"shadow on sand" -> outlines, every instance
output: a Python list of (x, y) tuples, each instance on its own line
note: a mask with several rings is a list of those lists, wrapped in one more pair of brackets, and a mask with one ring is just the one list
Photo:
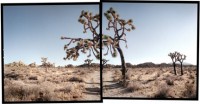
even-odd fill
[(124, 87), (117, 82), (114, 83), (109, 85), (104, 85), (103, 88), (110, 89), (122, 88)]
[(82, 93), (84, 93), (92, 95), (99, 95), (100, 93), (100, 88), (96, 87), (97, 88), (86, 88), (85, 87), (86, 91)]

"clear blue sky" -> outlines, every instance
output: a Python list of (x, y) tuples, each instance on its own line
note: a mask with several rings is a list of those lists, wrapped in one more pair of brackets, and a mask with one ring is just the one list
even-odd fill
[[(48, 6), (8, 6), (4, 7), (4, 37), (4, 63), (8, 63), (21, 60), (27, 64), (34, 62), (41, 65), (41, 57), (48, 57), (49, 62), (55, 62), (56, 66), (61, 65), (65, 65), (69, 64), (78, 65), (83, 64), (85, 59), (87, 58), (87, 55), (80, 55), (77, 61), (69, 60), (64, 61), (63, 58), (66, 54), (63, 48), (65, 44), (67, 44), (65, 40), (60, 39), (61, 36), (73, 37), (92, 38), (91, 33), (83, 34), (83, 25), (78, 22), (78, 19), (82, 10), (90, 11), (94, 14), (99, 14), (99, 6), (97, 5), (50, 5)], [(99, 60), (96, 60), (92, 55), (91, 59), (95, 60), (94, 62), (99, 63)]]
[[(128, 49), (126, 49), (124, 44), (120, 44), (123, 49), (126, 62), (129, 62), (133, 64), (137, 64), (145, 62), (163, 63), (162, 62), (170, 63), (172, 61), (168, 55), (169, 52), (177, 51), (186, 55), (187, 57), (185, 61), (186, 62), (196, 65), (197, 55), (197, 4), (170, 4), (162, 3), (164, 4), (154, 3), (156, 4), (150, 3), (103, 3), (103, 13), (107, 11), (111, 6), (119, 13), (120, 17), (127, 20), (129, 19), (133, 19), (133, 23), (137, 28), (133, 31), (127, 33)], [(121, 64), (119, 53), (117, 58), (113, 58), (112, 59), (110, 55), (103, 58), (111, 60), (107, 63), (116, 64)], [(113, 34), (113, 30), (112, 32), (106, 30), (107, 25), (107, 21), (104, 15), (103, 17), (103, 30), (102, 28), (104, 34)]]

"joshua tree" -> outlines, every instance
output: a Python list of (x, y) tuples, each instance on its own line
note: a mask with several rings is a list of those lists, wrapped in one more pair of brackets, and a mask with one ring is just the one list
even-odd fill
[(174, 74), (177, 75), (176, 73), (176, 69), (175, 66), (176, 68), (176, 63), (178, 60), (177, 61), (178, 54), (179, 53), (175, 51), (174, 53), (169, 53), (168, 56), (170, 56), (172, 60), (174, 69)]
[(91, 68), (89, 67), (91, 63), (93, 60), (87, 59), (86, 58), (85, 62), (88, 66), (88, 69)]
[(41, 60), (42, 64), (41, 66), (45, 68), (47, 73), (48, 68), (48, 65), (47, 58), (42, 57), (41, 59), (42, 61)]
[(110, 60), (103, 59), (102, 58), (103, 66)]
[(42, 66), (45, 67), (47, 67), (47, 58), (41, 57), (42, 62), (41, 60), (42, 63)]
[(127, 47), (126, 32), (129, 31), (134, 30), (135, 28), (133, 24), (132, 25), (133, 20), (131, 19), (127, 20), (121, 19), (114, 9), (112, 8), (111, 8), (105, 12), (104, 15), (107, 18), (108, 22), (108, 27), (106, 29), (108, 30), (113, 29), (114, 33), (114, 36), (107, 35), (103, 34), (102, 37), (102, 45), (106, 47), (107, 48), (107, 52), (103, 55), (107, 55), (109, 51), (109, 50), (113, 57), (116, 57), (117, 55), (117, 51), (118, 51), (120, 55), (121, 61), (122, 71), (121, 69), (122, 75), (122, 81), (124, 86), (125, 84), (126, 79), (125, 76), (127, 75), (125, 75), (127, 71), (125, 61), (124, 55), (122, 50), (120, 46), (120, 42), (123, 41), (126, 43), (126, 47)]
[[(64, 40), (69, 40), (69, 43), (65, 45), (64, 44), (64, 49), (66, 52), (66, 57), (62, 58), (65, 60), (68, 59), (68, 60), (73, 58), (74, 61), (76, 61), (79, 56), (80, 50), (83, 53), (87, 53), (89, 51), (88, 57), (90, 57), (92, 52), (97, 59), (100, 59), (100, 41), (100, 34), (98, 33), (100, 24), (100, 18), (99, 14), (94, 15), (90, 12), (84, 11), (84, 9), (81, 13), (80, 18), (79, 16), (78, 22), (80, 22), (83, 26), (83, 33), (86, 33), (88, 30), (91, 31), (92, 35), (92, 37), (91, 39), (75, 38), (66, 37), (62, 36), (61, 39)], [(69, 47), (71, 43), (76, 43), (76, 45), (74, 47), (68, 48)]]
[(185, 55), (178, 53), (177, 59), (181, 64), (181, 75), (183, 75), (182, 64), (185, 59), (186, 59), (186, 55)]

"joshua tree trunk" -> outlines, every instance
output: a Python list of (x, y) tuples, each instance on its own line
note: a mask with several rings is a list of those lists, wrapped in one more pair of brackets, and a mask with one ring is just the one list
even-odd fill
[(182, 65), (182, 61), (181, 64), (181, 75), (183, 75)]
[(126, 74), (125, 76), (126, 72), (126, 66), (124, 57), (122, 49), (119, 47), (117, 49), (120, 55), (121, 61), (122, 70), (121, 68), (122, 75), (123, 85), (125, 85), (126, 79)]
[(176, 65), (174, 61), (173, 63), (174, 69), (174, 74), (177, 75), (176, 72), (176, 67), (175, 69)]

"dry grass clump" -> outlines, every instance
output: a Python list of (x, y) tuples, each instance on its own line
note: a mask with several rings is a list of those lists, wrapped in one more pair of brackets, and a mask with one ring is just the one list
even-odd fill
[(72, 100), (81, 99), (83, 96), (83, 92), (85, 89), (85, 84), (82, 84), (78, 83), (80, 84), (73, 83), (69, 84), (69, 82), (67, 85), (61, 88), (56, 89), (53, 91), (58, 93), (57, 96), (62, 99), (68, 100)]
[(32, 80), (38, 80), (37, 76), (31, 76), (27, 79)]
[[(40, 86), (36, 85), (31, 85), (23, 83), (25, 82), (19, 81), (11, 81), (10, 85), (5, 85), (4, 87), (4, 91), (5, 101), (38, 101), (36, 100), (40, 98), (40, 102), (42, 98), (43, 100), (41, 101), (48, 101), (52, 100), (53, 96), (54, 96), (49, 89), (41, 89)], [(40, 96), (39, 93), (43, 93), (43, 96)]]
[(171, 78), (167, 77), (166, 80), (167, 85), (171, 85), (169, 86), (174, 85), (174, 80)]
[(129, 92), (133, 92), (139, 90), (141, 86), (139, 82), (128, 82), (126, 86), (126, 91)]
[(185, 83), (185, 91), (183, 92), (183, 96), (187, 98), (196, 98), (196, 92), (197, 94), (196, 90), (196, 86), (193, 84), (189, 82), (187, 83)]
[(6, 78), (12, 79), (16, 80), (24, 78), (23, 77), (23, 75), (21, 74), (19, 74), (15, 72), (11, 72), (9, 73), (5, 73), (4, 76)]
[(166, 84), (162, 84), (158, 86), (158, 89), (154, 96), (154, 98), (168, 98), (168, 94), (169, 88)]
[(82, 77), (76, 76), (77, 77), (74, 76), (70, 78), (69, 77), (69, 81), (74, 82), (84, 82), (84, 79)]

